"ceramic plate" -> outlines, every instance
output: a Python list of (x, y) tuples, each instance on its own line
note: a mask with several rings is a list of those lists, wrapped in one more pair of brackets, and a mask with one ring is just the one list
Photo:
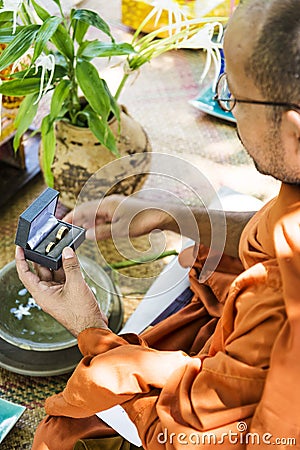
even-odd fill
[(197, 98), (188, 102), (201, 111), (218, 118), (231, 122), (236, 123), (236, 121), (232, 113), (223, 111), (218, 104), (213, 98), (215, 94), (213, 90), (210, 88), (202, 92), (201, 92)]
[(9, 343), (2, 339), (0, 339), (0, 367), (4, 368), (12, 372), (24, 375), (37, 376), (51, 376), (64, 374), (72, 371), (78, 363), (82, 357), (82, 356), (77, 346), (56, 351), (44, 352), (28, 350), (25, 350)]
[[(78, 341), (65, 328), (49, 315), (43, 312), (35, 303), (20, 281), (17, 274), (14, 260), (0, 271), (0, 294), (1, 302), (0, 325), (0, 338), (14, 345), (26, 350), (43, 351), (55, 351), (75, 346)], [(113, 285), (109, 277), (99, 265), (89, 258), (81, 256), (80, 261), (85, 279), (94, 293), (104, 313), (108, 314), (114, 290)]]
[(25, 407), (0, 398), (0, 444), (6, 436), (16, 423), (25, 410)]
[[(75, 346), (56, 351), (44, 352), (38, 351), (26, 350), (11, 344), (0, 338), (0, 367), (15, 373), (32, 376), (52, 376), (59, 375), (71, 372), (82, 358), (82, 356), (77, 346)], [(117, 333), (121, 327), (123, 315), (123, 311), (121, 299), (118, 295), (114, 294), (109, 319), (109, 328)]]

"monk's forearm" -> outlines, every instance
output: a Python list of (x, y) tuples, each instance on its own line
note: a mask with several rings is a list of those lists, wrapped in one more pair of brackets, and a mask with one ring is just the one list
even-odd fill
[(222, 247), (224, 247), (224, 252), (230, 256), (238, 257), (238, 247), (241, 234), (245, 226), (254, 214), (255, 211), (238, 212), (232, 211), (207, 210), (204, 208), (194, 208), (190, 210), (190, 214), (186, 212), (188, 208), (169, 207), (170, 213), (166, 215), (162, 228), (168, 230), (176, 232), (188, 237), (209, 247), (212, 243), (212, 237), (222, 253)]
[[(223, 253), (225, 245), (225, 252), (230, 256), (238, 256), (238, 249), (240, 236), (243, 229), (254, 213), (250, 211), (242, 212), (233, 212), (214, 209), (207, 209), (203, 204), (196, 207), (185, 205), (183, 201), (177, 202), (167, 201), (130, 198), (121, 201), (117, 199), (118, 206), (112, 206), (107, 196), (107, 203), (103, 206), (101, 216), (98, 211), (98, 214), (101, 219), (97, 227), (96, 234), (98, 239), (103, 239), (109, 237), (137, 237), (150, 233), (154, 230), (168, 230), (173, 231), (203, 244), (207, 247), (211, 247), (218, 252)], [(111, 202), (115, 199), (112, 195)], [(105, 217), (105, 223), (102, 222)]]

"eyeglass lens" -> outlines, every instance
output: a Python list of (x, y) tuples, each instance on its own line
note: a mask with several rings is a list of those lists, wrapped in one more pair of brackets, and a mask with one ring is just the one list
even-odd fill
[(217, 92), (218, 102), (221, 108), (224, 110), (229, 112), (233, 109), (234, 103), (232, 100), (232, 96), (229, 90), (226, 74), (223, 74), (220, 78), (217, 87)]

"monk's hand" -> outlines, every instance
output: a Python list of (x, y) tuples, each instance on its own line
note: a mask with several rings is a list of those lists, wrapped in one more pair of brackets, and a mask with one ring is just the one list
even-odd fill
[(63, 219), (63, 221), (68, 222), (86, 229), (86, 237), (89, 239), (95, 239), (99, 240), (111, 237), (111, 225), (114, 220), (115, 212), (124, 197), (120, 195), (112, 195), (99, 200), (89, 201), (76, 206), (76, 208), (68, 213)]
[(76, 337), (83, 329), (94, 327), (107, 329), (107, 319), (100, 309), (99, 305), (94, 295), (85, 281), (82, 275), (77, 257), (72, 249), (68, 247), (63, 250), (63, 267), (60, 271), (54, 272), (40, 266), (35, 269), (36, 273), (31, 271), (25, 258), (23, 249), (17, 246), (16, 251), (16, 265), (18, 273), (20, 279), (37, 303), (44, 311), (52, 316), (66, 328)]
[(274, 239), (277, 258), (282, 278), (284, 299), (287, 313), (291, 327), (296, 328), (300, 330), (300, 304), (299, 300), (300, 284), (300, 215), (299, 211), (297, 211), (286, 215), (277, 223), (274, 232)]
[(166, 225), (173, 218), (161, 207), (152, 202), (128, 196), (118, 195), (111, 195), (104, 198), (100, 201), (96, 200), (84, 203), (78, 206), (64, 217), (63, 220), (86, 229), (86, 237), (89, 239), (101, 240), (113, 237), (136, 237), (144, 235), (156, 229), (165, 229)]

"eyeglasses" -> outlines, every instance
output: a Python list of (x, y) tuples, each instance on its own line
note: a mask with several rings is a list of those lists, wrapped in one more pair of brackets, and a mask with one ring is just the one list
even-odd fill
[(234, 98), (230, 92), (228, 85), (226, 73), (223, 73), (220, 77), (217, 83), (216, 90), (216, 95), (212, 98), (217, 102), (221, 109), (227, 112), (231, 112), (237, 103), (253, 104), (262, 105), (284, 107), (288, 107), (288, 108), (300, 110), (300, 106), (296, 104), (292, 103), (282, 102), (273, 102), (254, 100), (242, 100)]

